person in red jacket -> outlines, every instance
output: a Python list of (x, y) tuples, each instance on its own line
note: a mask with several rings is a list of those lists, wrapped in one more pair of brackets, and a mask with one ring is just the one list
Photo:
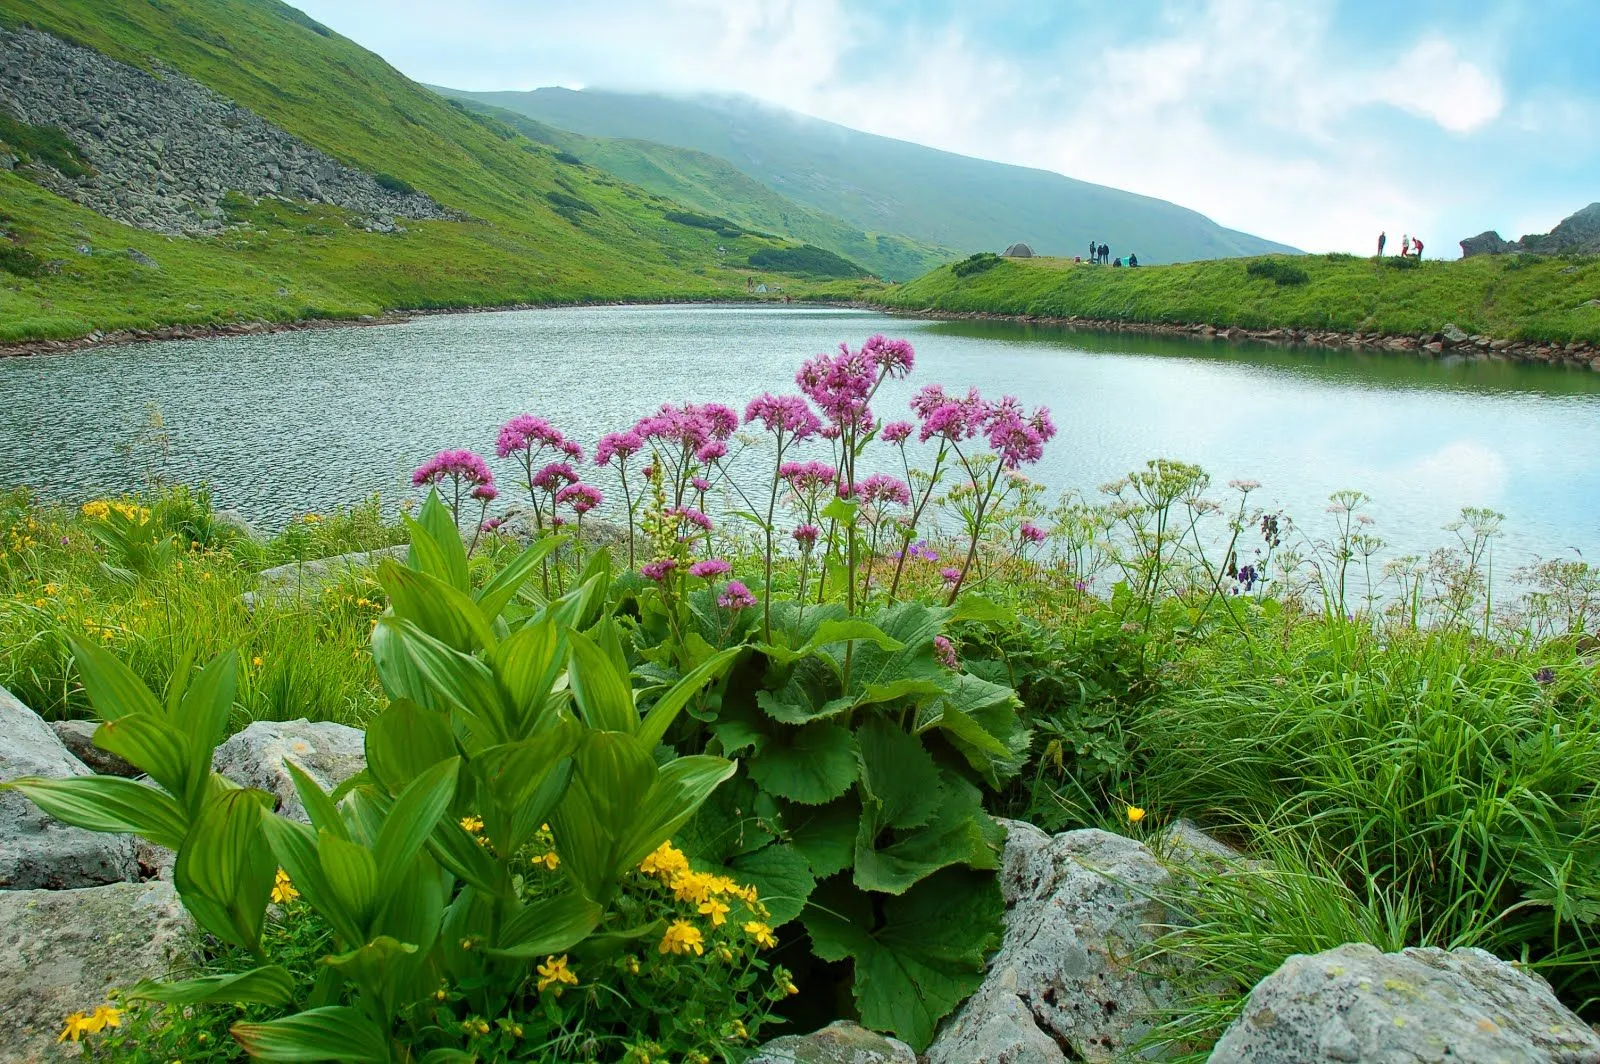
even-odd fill
[(1418, 238), (1413, 238), (1413, 248), (1415, 256), (1420, 260), (1423, 254), (1423, 242)]

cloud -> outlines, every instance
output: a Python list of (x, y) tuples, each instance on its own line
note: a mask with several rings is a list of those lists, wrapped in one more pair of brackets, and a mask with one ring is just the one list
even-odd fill
[(1379, 82), (1375, 98), (1411, 113), (1429, 118), (1451, 133), (1470, 133), (1498, 117), (1506, 104), (1499, 80), (1462, 57), (1451, 43), (1435, 36), (1418, 42)]

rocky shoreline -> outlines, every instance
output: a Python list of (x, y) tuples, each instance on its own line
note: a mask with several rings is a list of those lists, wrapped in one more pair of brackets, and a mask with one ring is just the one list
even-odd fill
[(1584, 342), (1565, 343), (1497, 338), (1479, 334), (1470, 334), (1450, 323), (1431, 333), (1403, 335), (1292, 328), (1249, 329), (1198, 324), (1181, 324), (1121, 321), (1074, 316), (1060, 317), (893, 307), (871, 304), (858, 304), (864, 309), (871, 309), (897, 316), (956, 321), (994, 321), (1104, 332), (1123, 332), (1227, 342), (1254, 342), (1296, 347), (1399, 352), (1409, 352), (1429, 357), (1454, 356), (1474, 359), (1569, 365), (1600, 371), (1600, 346)]

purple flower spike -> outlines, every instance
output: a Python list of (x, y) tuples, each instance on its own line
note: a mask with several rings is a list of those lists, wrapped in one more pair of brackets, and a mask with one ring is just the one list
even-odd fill
[(746, 586), (740, 581), (732, 580), (726, 586), (723, 592), (718, 598), (718, 605), (725, 609), (736, 611), (751, 607), (756, 604), (756, 599)]

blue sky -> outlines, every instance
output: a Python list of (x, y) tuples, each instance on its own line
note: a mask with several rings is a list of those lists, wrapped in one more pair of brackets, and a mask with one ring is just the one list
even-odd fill
[(305, 12), (380, 54), (415, 80), (481, 90), (563, 85), (680, 92), (739, 92), (863, 130), (993, 159), (1033, 166), (1179, 202), (1228, 225), (1312, 250), (1368, 251), (1379, 229), (1422, 236), (1430, 254), (1456, 256), (1458, 239), (1493, 227), (1507, 237), (1542, 231), (1600, 195), (1600, 0), (1345, 0), (991, 0), (981, 3), (950, 0), (617, 0), (586, 4), (534, 0), (380, 0), (299, 0)]

